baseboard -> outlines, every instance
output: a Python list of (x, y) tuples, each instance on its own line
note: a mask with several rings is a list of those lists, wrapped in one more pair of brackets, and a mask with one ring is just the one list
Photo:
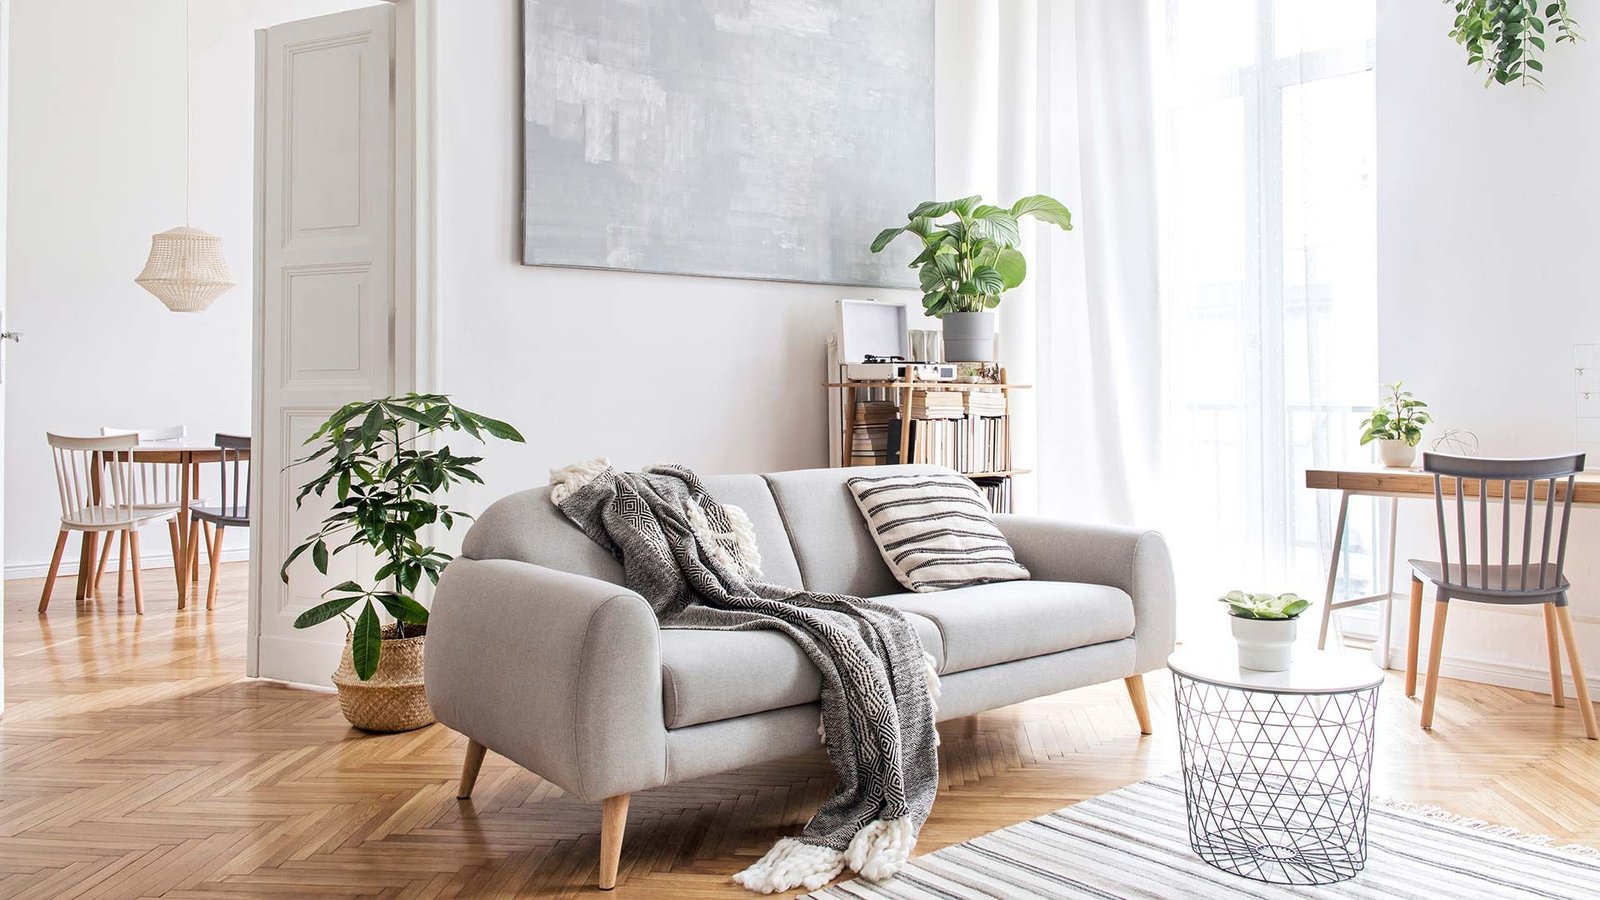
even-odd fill
[[(1543, 694), (1550, 694), (1549, 670), (1545, 665), (1524, 665), (1446, 655), (1441, 660), (1440, 677), (1457, 679)], [(1391, 647), (1390, 664), (1393, 669), (1403, 672), (1405, 663), (1405, 649), (1402, 644)], [(1574, 687), (1570, 669), (1564, 665), (1563, 674), (1567, 697), (1574, 697)], [(1592, 698), (1600, 698), (1600, 680), (1589, 676), (1586, 680)], [(1423, 658), (1419, 660), (1419, 677), (1426, 672), (1426, 637), (1423, 643)]]
[[(3, 576), (8, 579), (42, 578), (48, 576), (49, 562), (28, 564), (6, 565)], [(146, 570), (172, 568), (174, 564), (171, 552), (141, 554), (141, 569)], [(57, 577), (75, 577), (78, 573), (78, 555), (71, 552), (70, 557), (64, 556)], [(222, 555), (223, 562), (247, 561), (249, 557), (249, 547), (224, 548)], [(107, 563), (107, 574), (114, 576), (117, 566), (115, 550)], [(205, 555), (202, 551), (202, 566), (205, 562)]]

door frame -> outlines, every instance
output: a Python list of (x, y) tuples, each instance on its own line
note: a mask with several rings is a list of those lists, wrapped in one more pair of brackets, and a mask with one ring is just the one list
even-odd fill
[[(395, 8), (394, 204), (393, 262), (395, 381), (399, 390), (433, 391), (438, 383), (437, 151), (437, 44), (438, 0), (382, 0)], [(263, 380), (264, 289), (263, 244), (258, 232), (253, 242), (254, 270), (252, 432), (257, 438), (264, 433)], [(253, 516), (250, 528), (250, 591), (248, 597), (246, 676), (258, 678), (263, 599), (260, 589), (262, 570), (269, 562), (261, 558), (261, 516)], [(265, 197), (264, 158), (266, 107), (266, 75), (261, 62), (266, 30), (259, 30), (255, 107), (255, 151), (257, 155), (255, 194), (258, 230)], [(251, 508), (265, 510), (260, 494), (265, 477), (252, 479)]]

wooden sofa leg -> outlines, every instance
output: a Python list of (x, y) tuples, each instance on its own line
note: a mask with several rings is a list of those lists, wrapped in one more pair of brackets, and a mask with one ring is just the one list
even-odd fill
[(1125, 684), (1139, 724), (1141, 734), (1148, 735), (1153, 733), (1142, 673), (1124, 678)]
[(612, 890), (616, 884), (630, 795), (623, 794), (604, 799), (602, 806), (601, 838), (598, 887), (603, 890)]
[(477, 778), (486, 752), (486, 747), (477, 741), (469, 739), (463, 763), (460, 783), (458, 791), (458, 799), (470, 799)]

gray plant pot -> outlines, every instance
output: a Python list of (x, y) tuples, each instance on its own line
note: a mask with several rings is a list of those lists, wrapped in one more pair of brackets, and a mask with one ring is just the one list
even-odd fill
[(995, 362), (995, 313), (990, 311), (948, 313), (942, 317), (945, 361), (953, 362)]

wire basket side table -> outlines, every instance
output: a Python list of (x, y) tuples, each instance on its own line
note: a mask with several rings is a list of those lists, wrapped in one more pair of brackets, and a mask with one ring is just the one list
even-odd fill
[(1168, 659), (1174, 682), (1189, 835), (1192, 849), (1206, 862), (1222, 870), (1257, 881), (1295, 885), (1327, 884), (1351, 878), (1365, 866), (1367, 853), (1367, 829), (1378, 690), (1384, 675), (1374, 666), (1322, 652), (1299, 654), (1289, 672), (1270, 673), (1241, 669), (1231, 653), (1205, 654), (1182, 650)]

